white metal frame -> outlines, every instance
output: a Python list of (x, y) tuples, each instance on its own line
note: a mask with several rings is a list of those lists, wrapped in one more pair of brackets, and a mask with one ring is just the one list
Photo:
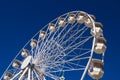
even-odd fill
[[(49, 33), (49, 36), (47, 36), (45, 43), (43, 38), (43, 40), (39, 39), (38, 38), (38, 42), (42, 42), (41, 43), (40, 47), (38, 44), (35, 51), (34, 52), (32, 48), (31, 51), (30, 51), (33, 56), (33, 52), (35, 57), (32, 58), (35, 58), (40, 57), (38, 56), (39, 54), (37, 53), (45, 53), (45, 52), (44, 48), (45, 50), (49, 44), (49, 47), (48, 48), (52, 46), (52, 42), (53, 44), (55, 39), (56, 40), (60, 40), (58, 41), (59, 43), (54, 43), (56, 44), (54, 47), (53, 45), (53, 49), (56, 45), (58, 45), (62, 48), (61, 45), (58, 44), (62, 44), (61, 43), (64, 44), (61, 42), (65, 42), (62, 40), (64, 40), (63, 38), (59, 38), (59, 36), (58, 36), (52, 40), (55, 35), (57, 32), (57, 31), (53, 33)], [(93, 43), (91, 43), (92, 47), (92, 49), (90, 50), (90, 56), (88, 57), (78, 58), (75, 60), (88, 59), (89, 59), (87, 65), (85, 66), (84, 67), (84, 68), (77, 69), (73, 68), (70, 70), (71, 69), (67, 70), (68, 69), (64, 70), (59, 70), (58, 68), (58, 71), (51, 71), (54, 72), (69, 71), (80, 70), (84, 70), (83, 75), (82, 75), (80, 80), (84, 80), (84, 78), (86, 74), (91, 60), (93, 55), (93, 53), (95, 42), (95, 36), (91, 36), (86, 39), (80, 42), (73, 46), (67, 48), (75, 49), (74, 47), (77, 45), (81, 45), (83, 44), (91, 38), (94, 37), (93, 39)], [(20, 75), (19, 79), (17, 80), (21, 80), (25, 74), (27, 72), (28, 72), (28, 76), (27, 79), (30, 80), (31, 80), (31, 75), (33, 76), (33, 74), (35, 74), (37, 79), (40, 80), (40, 79), (38, 78), (43, 76), (39, 76), (40, 72), (35, 70), (36, 69), (30, 69), (32, 68), (28, 66), (28, 67), (25, 68), (27, 69), (19, 71), (19, 73), (15, 74), (13, 78), (9, 80), (14, 80), (16, 78)], [(22, 49), (20, 51), (13, 60), (8, 67), (0, 79), (1, 80), (2, 80), (3, 77), (6, 71), (9, 70), (10, 67), (14, 61), (21, 53)], [(56, 80), (59, 80), (59, 77), (56, 76), (49, 73), (50, 71), (47, 72), (43, 74), (46, 76), (51, 77)], [(60, 55), (62, 53), (65, 54), (64, 51), (68, 49), (62, 49), (64, 50), (60, 51), (61, 53), (59, 53), (59, 55), (55, 54), (57, 55), (53, 56), (57, 58), (55, 59), (60, 58), (59, 59), (58, 62), (54, 62), (56, 63), (60, 63), (59, 60), (60, 60), (65, 56), (61, 55), (63, 57), (59, 58)], [(88, 17), (89, 17), (93, 24), (92, 23), (93, 27), (93, 28), (95, 32), (95, 26), (94, 21), (90, 16), (90, 15), (86, 13)], [(49, 26), (48, 25), (50, 24), (48, 24), (36, 34), (32, 37), (32, 39), (39, 34), (41, 30), (45, 30), (43, 29)], [(72, 11), (74, 12), (70, 12), (63, 15), (62, 16), (68, 15), (70, 13), (77, 13), (81, 11)], [(57, 18), (52, 21), (50, 22), (52, 22), (56, 21), (56, 25), (57, 25), (58, 19), (59, 17)], [(31, 40), (29, 40), (23, 48), (24, 48), (29, 44)], [(73, 28), (75, 28), (73, 27), (77, 25), (75, 23), (74, 26), (67, 31), (68, 32)], [(80, 56), (84, 55), (88, 53), (89, 53), (89, 52), (86, 52), (80, 55)], [(41, 57), (47, 56), (49, 55), (43, 55), (43, 56), (39, 56)], [(68, 67), (67, 67), (64, 65), (61, 66), (63, 67), (70, 68)], [(63, 28), (61, 32), (65, 30), (65, 28)], [(67, 27), (68, 23), (67, 22), (65, 27)], [(59, 30), (60, 26), (59, 25), (57, 30)], [(83, 33), (84, 35), (84, 32), (79, 36), (77, 37), (80, 37)], [(69, 59), (71, 60), (68, 60), (68, 63), (70, 61), (73, 59)], [(48, 40), (52, 41), (51, 44)], [(48, 28), (47, 28), (46, 32), (48, 32)], [(59, 33), (60, 36), (63, 33)], [(83, 65), (78, 65), (82, 67), (83, 67)], [(63, 61), (63, 65), (65, 62), (66, 61)], [(63, 36), (63, 37), (67, 35), (66, 34), (64, 35)], [(52, 36), (51, 39), (50, 38), (49, 40), (50, 36)], [(32, 76), (32, 80), (34, 80), (34, 79)], [(57, 47), (56, 50), (58, 50)], [(68, 55), (70, 53), (69, 51)], [(72, 64), (73, 64), (75, 63), (70, 63)], [(70, 45), (73, 43), (69, 44)], [(77, 63), (76, 65), (78, 66)], [(48, 53), (47, 51), (46, 53)], [(51, 58), (50, 56), (49, 58)], [(67, 19), (67, 16), (66, 17)], [(54, 70), (54, 67), (53, 68)]]

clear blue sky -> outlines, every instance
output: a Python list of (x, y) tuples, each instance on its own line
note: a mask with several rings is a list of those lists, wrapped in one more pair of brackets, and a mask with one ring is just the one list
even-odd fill
[(57, 17), (67, 12), (77, 10), (82, 10), (95, 15), (97, 17), (97, 21), (99, 21), (103, 23), (104, 27), (104, 33), (107, 40), (107, 45), (108, 47), (106, 52), (105, 63), (105, 74), (103, 79), (100, 80), (119, 80), (120, 74), (120, 28), (120, 18), (119, 13), (120, 15), (119, 1), (117, 0), (0, 0), (0, 77), (4, 71), (7, 67), (11, 61), (19, 51), (30, 38), (45, 25), (52, 20)]

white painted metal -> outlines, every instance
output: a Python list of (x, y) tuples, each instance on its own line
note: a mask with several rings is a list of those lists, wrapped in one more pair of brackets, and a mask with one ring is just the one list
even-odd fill
[(24, 69), (29, 65), (32, 58), (32, 56), (28, 56), (27, 59), (26, 57), (21, 66), (21, 69)]
[(28, 66), (23, 72), (18, 79), (18, 80), (22, 80), (23, 78), (23, 77), (28, 70)]
[(22, 69), (21, 71), (13, 76), (10, 80), (13, 80), (24, 71)]
[(29, 78), (31, 78), (31, 74), (30, 76), (31, 72), (31, 69), (29, 67), (28, 74), (28, 80), (32, 80)]

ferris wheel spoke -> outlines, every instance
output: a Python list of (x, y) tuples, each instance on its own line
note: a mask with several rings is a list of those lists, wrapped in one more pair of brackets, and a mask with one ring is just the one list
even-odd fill
[(35, 74), (38, 80), (41, 80), (39, 77), (38, 73), (33, 69), (33, 71)]
[(56, 65), (52, 65), (50, 66), (48, 71), (46, 72), (56, 71), (60, 70), (59, 71), (61, 70), (62, 72), (63, 68), (65, 68), (69, 69), (69, 67), (68, 66), (64, 66), (60, 64), (54, 64)]
[[(53, 53), (58, 53), (59, 56), (60, 53), (59, 52), (61, 51), (60, 47), (56, 47), (58, 46), (54, 47), (49, 47), (47, 48), (45, 53), (49, 53), (51, 55), (58, 55)], [(46, 57), (47, 55), (50, 56), (48, 54), (45, 54)], [(64, 52), (61, 53), (66, 54)], [(54, 43), (54, 44), (58, 45), (55, 43)]]
[(31, 75), (31, 69), (29, 67), (28, 72), (28, 80), (30, 80), (30, 75), (31, 77), (30, 73)]
[(45, 75), (55, 80), (59, 80), (59, 77), (54, 75), (47, 72), (46, 71)]
[(67, 69), (63, 70), (65, 69), (61, 70), (50, 71), (50, 73), (54, 73), (61, 72), (65, 72), (78, 71), (86, 69), (84, 68), (76, 68), (78, 69), (70, 68), (72, 69), (68, 68), (70, 69)]
[(65, 57), (66, 55), (66, 53), (62, 51), (58, 52), (49, 57), (48, 59), (54, 58), (55, 61), (58, 57)]
[[(65, 66), (65, 65), (62, 65), (62, 67), (60, 67), (61, 65), (58, 65), (58, 66), (54, 66), (54, 67), (53, 66), (50, 66), (50, 69), (52, 69), (52, 70), (50, 70), (48, 72), (61, 72), (61, 71), (68, 71), (69, 68), (69, 72), (71, 70), (72, 71), (72, 70), (83, 70), (86, 67), (82, 65), (79, 65), (79, 64), (74, 64), (74, 63), (71, 63), (72, 65), (69, 64), (68, 63), (66, 63), (67, 65)], [(75, 65), (77, 65), (78, 67), (76, 68), (74, 67)], [(74, 64), (74, 66), (72, 66)], [(60, 68), (59, 68), (60, 67)]]
[(73, 56), (79, 57), (85, 56), (85, 55), (89, 54), (90, 56), (91, 50), (86, 50), (88, 51), (81, 52), (81, 54), (78, 53), (77, 56), (75, 55)]
[(89, 59), (91, 57), (84, 57), (80, 58), (73, 58), (65, 61), (64, 63), (70, 62), (71, 61), (75, 61), (80, 60)]
[(33, 69), (31, 73), (33, 74), (31, 74), (32, 78), (32, 80), (34, 80), (34, 72)]
[(20, 72), (13, 76), (10, 80), (13, 80), (23, 72), (23, 70), (20, 71)]
[[(63, 50), (63, 51), (67, 51), (67, 50), (71, 49), (73, 50), (69, 50), (72, 51), (78, 47), (82, 45), (87, 42), (87, 41), (93, 37), (94, 36), (91, 36), (87, 38), (71, 46), (69, 45), (68, 47)], [(74, 49), (72, 49), (72, 48), (73, 48)]]
[(86, 66), (85, 65), (81, 65), (78, 63), (73, 62), (71, 61), (72, 62), (68, 61), (67, 63), (77, 67), (80, 67), (85, 68)]
[(34, 52), (33, 48), (31, 49), (32, 61), (33, 61), (34, 56)]
[(28, 70), (28, 66), (23, 72), (19, 78), (18, 80), (22, 80), (23, 77)]

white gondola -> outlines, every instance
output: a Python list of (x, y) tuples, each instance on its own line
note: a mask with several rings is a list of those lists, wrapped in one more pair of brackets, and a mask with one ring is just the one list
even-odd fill
[(94, 79), (98, 80), (98, 79), (102, 78), (102, 77), (104, 73), (103, 66), (104, 68), (104, 63), (100, 60), (96, 59), (92, 59), (89, 67), (88, 72), (89, 76), (93, 78)]
[(58, 21), (59, 26), (64, 27), (65, 27), (66, 23), (66, 22), (65, 18), (59, 18), (59, 23)]
[(62, 76), (61, 75), (60, 80), (65, 80), (65, 78), (66, 77)]
[(103, 29), (102, 31), (103, 25), (99, 22), (95, 22), (95, 30), (94, 32), (92, 28), (91, 30), (91, 34), (97, 36), (95, 37), (99, 37), (103, 35)]
[[(87, 27), (89, 27), (89, 28), (93, 28), (93, 23), (92, 20), (95, 21), (95, 19), (96, 19), (95, 16), (90, 14), (90, 17), (88, 16), (86, 17), (86, 19), (85, 19), (85, 24)], [(91, 18), (90, 17), (91, 17)], [(92, 20), (91, 19), (92, 19)]]
[(87, 14), (86, 13), (81, 11), (81, 12), (78, 13), (77, 19), (78, 23), (82, 24), (83, 23), (85, 22)]
[(93, 24), (90, 18), (88, 17), (85, 21), (85, 25), (90, 28), (94, 27), (93, 26)]
[(8, 71), (7, 71), (4, 76), (4, 80), (10, 80), (12, 76), (12, 73)]
[(70, 13), (68, 18), (68, 22), (72, 24), (75, 23), (76, 19), (76, 18), (75, 14), (71, 13)]
[(88, 27), (92, 28), (93, 25), (91, 19), (88, 17), (85, 22), (85, 25)]
[(104, 37), (98, 37), (100, 38), (96, 38), (95, 43), (94, 52), (98, 53), (96, 54), (101, 54), (105, 52), (106, 48), (106, 41)]
[(92, 18), (95, 22), (96, 18), (94, 15), (90, 14), (89, 14), (91, 18)]
[(28, 56), (29, 52), (27, 49), (23, 49), (21, 55), (22, 57), (26, 58)]
[(21, 62), (19, 60), (15, 60), (12, 65), (13, 68), (18, 69), (20, 66)]
[[(90, 17), (87, 16), (85, 21), (85, 25), (90, 28), (93, 28), (93, 23), (92, 20), (94, 21), (95, 20), (95, 16), (94, 15), (90, 15)], [(90, 18), (91, 17), (91, 18)], [(92, 20), (91, 20), (92, 19)]]
[(34, 48), (37, 46), (37, 41), (38, 40), (32, 39), (30, 43), (30, 45), (33, 49)]
[(56, 28), (55, 24), (51, 23), (49, 25), (49, 30), (50, 32), (54, 32), (56, 29)]
[(42, 40), (43, 39), (46, 37), (46, 32), (45, 31), (41, 31), (39, 36)]

